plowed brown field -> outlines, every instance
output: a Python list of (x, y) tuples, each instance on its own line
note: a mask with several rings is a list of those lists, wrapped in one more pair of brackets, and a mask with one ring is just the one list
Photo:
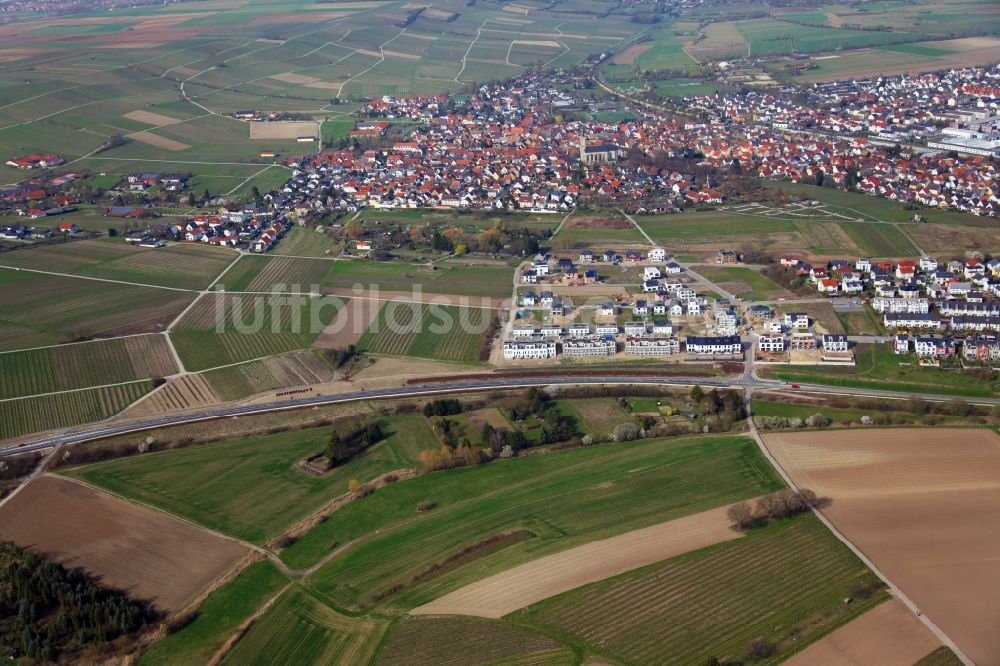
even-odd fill
[(68, 567), (80, 567), (108, 585), (128, 592), (131, 596), (150, 600), (160, 611), (177, 609), (238, 561), (248, 551), (245, 547), (163, 514), (125, 501), (70, 480), (52, 476), (42, 476), (32, 481), (0, 507), (0, 538), (43, 553)]
[(997, 629), (1000, 601), (1000, 436), (988, 430), (942, 428), (835, 431), (765, 435), (766, 445), (795, 482), (833, 500), (823, 512), (839, 530), (858, 547), (933, 621), (979, 666), (1000, 665), (1000, 633)]
[(784, 663), (788, 666), (862, 666), (868, 664), (877, 664), (881, 666), (911, 666), (939, 647), (940, 643), (933, 635), (900, 600), (894, 599), (878, 606), (813, 644)]

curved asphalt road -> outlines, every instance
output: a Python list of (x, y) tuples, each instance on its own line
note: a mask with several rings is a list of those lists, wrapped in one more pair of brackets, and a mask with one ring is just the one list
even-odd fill
[[(569, 376), (561, 375), (445, 382), (344, 393), (335, 395), (306, 397), (242, 406), (210, 408), (204, 411), (108, 425), (79, 432), (49, 435), (17, 446), (0, 449), (0, 457), (44, 450), (55, 446), (75, 444), (122, 434), (196, 422), (364, 400), (410, 397), (468, 391), (469, 392), (551, 385), (646, 385), (691, 386), (696, 384), (711, 388), (744, 388), (758, 390), (791, 390), (789, 382), (760, 379), (748, 373), (736, 378), (630, 376)], [(961, 396), (916, 394), (874, 389), (843, 388), (802, 383), (797, 392), (903, 399), (915, 396), (928, 401), (939, 402), (961, 399), (977, 405), (999, 405), (1000, 398), (978, 398), (968, 399)]]

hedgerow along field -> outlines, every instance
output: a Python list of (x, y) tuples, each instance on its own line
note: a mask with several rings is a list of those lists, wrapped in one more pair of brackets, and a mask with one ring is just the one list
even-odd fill
[(106, 419), (116, 414), (153, 389), (150, 381), (138, 381), (132, 383), (39, 396), (0, 401), (0, 439), (12, 438), (17, 436)]
[[(320, 568), (310, 579), (310, 585), (336, 605), (348, 608), (410, 609), (495, 572), (566, 548), (722, 505), (780, 487), (780, 482), (749, 439), (738, 437), (715, 437), (609, 445), (520, 458), (498, 464), (444, 471), (398, 482), (340, 509), (281, 553), (289, 566), (309, 566), (322, 558), (333, 544), (367, 538)], [(523, 529), (520, 539), (499, 550), (474, 547), (485, 539)], [(442, 560), (471, 546), (473, 553), (452, 565), (440, 566)], [(420, 502), (435, 502), (437, 507), (415, 520), (410, 519)]]
[(423, 415), (413, 414), (386, 418), (379, 421), (387, 438), (347, 463), (318, 478), (296, 469), (295, 464), (307, 457), (324, 451), (332, 431), (329, 427), (222, 441), (207, 446), (178, 449), (91, 465), (67, 473), (129, 498), (138, 500), (200, 524), (249, 541), (264, 543), (330, 500), (347, 492), (349, 480), (355, 479), (363, 483), (388, 472), (417, 466), (421, 449), (438, 448), (439, 444)]
[(479, 361), (479, 353), (496, 312), (486, 308), (434, 305), (389, 301), (384, 305), (377, 318), (356, 344), (359, 349), (375, 354), (417, 357), (445, 361), (472, 363)]
[[(774, 656), (755, 659), (755, 663), (774, 663), (784, 659), (830, 631), (887, 599), (889, 594), (876, 588), (878, 579), (810, 513), (750, 530), (746, 537), (700, 550), (556, 596), (508, 616), (511, 621), (537, 627), (591, 652), (631, 663), (679, 664), (704, 663), (713, 656), (723, 661), (747, 659), (747, 644), (760, 638), (776, 647)], [(867, 586), (869, 593), (857, 592)]]
[(277, 663), (298, 664), (367, 664), (375, 652), (388, 625), (389, 620), (345, 615), (332, 609), (314, 597), (306, 590), (293, 584), (251, 627), (220, 663), (243, 666), (258, 664), (265, 666)]
[(0, 399), (63, 391), (167, 376), (175, 373), (177, 369), (164, 335), (144, 335), (0, 354)]
[(343, 303), (342, 299), (330, 297), (316, 298), (304, 295), (243, 295), (212, 293), (203, 296), (169, 334), (187, 370), (203, 370), (308, 348), (327, 325), (333, 320)]

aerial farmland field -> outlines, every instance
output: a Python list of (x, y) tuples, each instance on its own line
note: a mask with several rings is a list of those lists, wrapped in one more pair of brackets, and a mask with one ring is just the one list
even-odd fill
[(251, 664), (271, 665), (278, 662), (308, 664), (331, 663), (365, 663), (372, 657), (388, 625), (388, 620), (344, 615), (330, 608), (303, 589), (293, 585), (254, 624), (221, 663), (242, 665)]
[[(554, 597), (513, 615), (512, 620), (552, 631), (595, 652), (635, 663), (679, 664), (702, 663), (713, 656), (722, 659), (745, 659), (745, 644), (756, 637), (775, 645), (776, 655), (786, 657), (837, 625), (844, 623), (886, 599), (885, 593), (877, 593), (848, 605), (842, 603), (854, 585), (874, 581), (874, 575), (814, 517), (806, 515), (752, 530), (743, 538), (713, 546)], [(633, 640), (634, 632), (642, 632), (643, 640)]]
[(931, 429), (864, 430), (845, 437), (843, 432), (774, 434), (764, 437), (768, 447), (796, 482), (810, 485), (820, 494), (836, 498), (823, 512), (836, 527), (857, 545), (932, 620), (948, 634), (969, 657), (979, 663), (991, 663), (998, 652), (998, 637), (991, 622), (997, 602), (998, 563), (991, 553), (995, 551), (997, 535), (992, 517), (1000, 500), (1000, 439), (991, 429)]
[(494, 311), (483, 308), (434, 305), (389, 301), (383, 307), (378, 317), (357, 343), (358, 348), (376, 354), (419, 357), (439, 360), (471, 363), (479, 361), (479, 354)]
[(245, 547), (150, 509), (126, 502), (68, 479), (48, 476), (39, 479), (1, 508), (0, 537), (48, 553), (72, 566), (79, 566), (117, 587), (151, 600), (161, 610), (176, 610), (248, 552)]
[(148, 381), (135, 382), (90, 389), (83, 389), (41, 396), (10, 399), (0, 401), (0, 439), (5, 439), (109, 418), (136, 401), (153, 388), (152, 383)]
[(223, 277), (215, 288), (229, 292), (273, 292), (286, 291), (302, 293), (313, 291), (313, 287), (321, 283), (331, 266), (331, 260), (318, 258), (313, 259), (278, 256), (258, 256), (248, 255), (242, 257)]
[[(323, 566), (311, 580), (316, 589), (338, 604), (350, 607), (412, 608), (484, 576), (552, 552), (721, 505), (738, 498), (751, 497), (779, 486), (769, 469), (762, 465), (749, 439), (722, 437), (696, 440), (647, 441), (637, 445), (611, 445), (514, 460), (500, 465), (448, 471), (396, 483), (341, 509), (285, 551), (282, 556), (292, 567), (315, 563), (324, 554), (323, 544), (347, 541), (380, 528), (380, 533)], [(507, 533), (512, 543), (496, 552), (487, 549), (466, 565), (434, 575), (419, 575), (445, 556), (488, 538)], [(435, 501), (439, 507), (411, 525), (400, 520), (421, 500)], [(614, 508), (627, 501), (634, 508), (627, 513)], [(706, 485), (706, 478), (729, 480)], [(469, 500), (489, 495), (490, 502)]]
[(309, 348), (324, 327), (333, 319), (343, 303), (340, 299), (326, 297), (322, 301), (303, 295), (278, 296), (222, 294), (211, 293), (203, 296), (169, 334), (187, 370), (202, 370)]
[(177, 371), (165, 338), (161, 335), (143, 335), (102, 341), (97, 341), (0, 354), (0, 399), (85, 388), (92, 386), (121, 383), (170, 375)]
[(408, 415), (386, 420), (382, 426), (389, 435), (387, 439), (350, 462), (321, 477), (313, 476), (296, 468), (294, 463), (325, 450), (331, 429), (324, 428), (224, 441), (207, 446), (168, 451), (79, 468), (70, 474), (125, 496), (143, 501), (206, 526), (262, 544), (326, 502), (347, 492), (349, 479), (365, 482), (385, 473), (415, 465), (420, 449), (439, 445), (422, 415)]

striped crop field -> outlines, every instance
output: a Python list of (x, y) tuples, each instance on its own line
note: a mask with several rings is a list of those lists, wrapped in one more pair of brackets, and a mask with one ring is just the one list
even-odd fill
[(372, 353), (389, 355), (428, 358), (439, 360), (470, 363), (479, 361), (479, 352), (494, 313), (490, 309), (390, 301), (382, 309), (377, 318), (358, 342), (358, 348)]
[(44, 348), (0, 354), (0, 399), (10, 398), (160, 377), (175, 373), (177, 369), (164, 336), (153, 334)]
[(207, 294), (185, 316), (171, 333), (171, 338), (187, 370), (202, 370), (308, 348), (319, 334), (332, 320), (343, 303), (341, 299), (326, 297), (321, 299), (295, 295), (275, 297), (260, 295)]
[(132, 383), (43, 396), (0, 401), (0, 440), (41, 431), (101, 420), (116, 414), (152, 389), (152, 382), (141, 381)]
[(0, 350), (22, 349), (60, 343), (83, 337), (106, 337), (160, 331), (195, 297), (190, 293), (139, 286), (113, 284), (90, 280), (2, 270), (0, 278)]
[(548, 636), (508, 624), (468, 618), (412, 618), (404, 620), (396, 626), (376, 662), (378, 666), (407, 666), (415, 664), (433, 664), (437, 666), (465, 666), (473, 664), (513, 663), (558, 665), (575, 663), (573, 651)]
[(331, 381), (336, 374), (313, 352), (306, 351), (269, 358), (256, 360), (241, 364), (204, 372), (203, 376), (220, 400), (225, 401), (234, 400), (266, 391), (290, 387), (311, 385)]
[(388, 624), (386, 620), (367, 617), (350, 617), (334, 611), (297, 586), (293, 586), (284, 592), (277, 602), (266, 611), (226, 655), (221, 664), (238, 664), (242, 666), (277, 664), (356, 664), (367, 663), (375, 652)]
[(309, 292), (312, 286), (321, 284), (333, 261), (319, 258), (311, 259), (277, 256), (243, 256), (222, 278), (218, 286), (230, 292), (249, 291), (272, 292), (276, 291)]
[(166, 248), (155, 249), (143, 248), (131, 248), (129, 253), (121, 257), (83, 267), (73, 272), (83, 275), (143, 284), (184, 289), (202, 289), (207, 287), (212, 281), (237, 255), (232, 250), (199, 244), (176, 244)]
[(916, 248), (900, 229), (891, 224), (881, 223), (853, 222), (844, 222), (839, 225), (857, 245), (862, 251), (873, 257), (904, 257), (915, 256), (919, 254)]
[[(852, 591), (857, 584), (875, 582), (875, 576), (812, 515), (804, 515), (752, 530), (743, 538), (710, 547), (551, 598), (525, 609), (523, 618), (591, 649), (629, 663), (673, 665), (705, 662), (713, 657), (723, 660), (744, 660), (747, 642), (759, 637), (777, 646), (776, 654), (761, 664), (782, 661), (792, 653), (887, 598), (885, 593), (877, 591), (866, 599)], [(849, 606), (842, 601), (848, 597), (854, 599)]]

